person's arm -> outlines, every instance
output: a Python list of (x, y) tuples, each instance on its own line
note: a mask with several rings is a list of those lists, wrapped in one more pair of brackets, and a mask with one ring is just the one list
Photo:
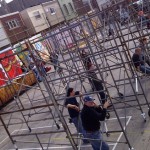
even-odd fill
[(65, 104), (66, 107), (72, 109), (77, 110), (75, 111), (80, 111), (79, 107), (77, 105), (71, 104), (70, 103), (69, 99), (66, 99)]
[(82, 92), (77, 91), (76, 90), (75, 95), (77, 95), (81, 97), (82, 97)]
[(99, 105), (95, 105), (95, 110), (100, 113), (101, 113), (101, 112), (103, 108)]
[(76, 111), (80, 111), (78, 106), (70, 104), (66, 105), (67, 108), (75, 109)]
[(100, 120), (100, 121), (104, 121), (106, 116), (107, 107), (109, 106), (109, 102), (107, 101), (106, 101), (103, 107), (103, 110), (100, 106), (98, 109), (100, 109), (98, 111), (94, 110), (93, 110), (92, 114), (93, 112), (92, 116)]
[(101, 112), (96, 110), (96, 108), (94, 111), (94, 108), (91, 112), (91, 114), (93, 117), (94, 118), (95, 118), (101, 121), (104, 121), (106, 116), (106, 109), (102, 109)]

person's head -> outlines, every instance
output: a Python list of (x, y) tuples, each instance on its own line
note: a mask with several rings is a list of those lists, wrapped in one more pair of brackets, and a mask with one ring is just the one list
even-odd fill
[(68, 88), (67, 93), (67, 97), (72, 96), (76, 95), (75, 94), (74, 89), (72, 88)]
[(141, 42), (139, 43), (146, 44), (147, 43), (147, 39), (148, 38), (144, 37), (139, 40)]
[(141, 48), (136, 48), (135, 51), (136, 54), (140, 55), (141, 53)]
[(82, 49), (82, 55), (85, 55), (86, 53), (84, 49)]
[(92, 62), (88, 61), (87, 64), (87, 65), (89, 69), (92, 65)]
[(84, 55), (87, 55), (88, 53), (86, 48), (83, 48), (81, 52), (83, 56)]
[(85, 105), (89, 107), (91, 107), (95, 106), (94, 100), (96, 99), (93, 99), (93, 98), (89, 96), (85, 96), (83, 100)]

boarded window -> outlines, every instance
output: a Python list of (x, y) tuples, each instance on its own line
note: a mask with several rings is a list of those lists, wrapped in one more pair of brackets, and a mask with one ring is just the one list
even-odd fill
[(50, 7), (46, 9), (46, 12), (50, 12), (52, 16), (53, 15), (57, 13), (56, 12), (55, 8)]
[(41, 15), (39, 11), (34, 12), (33, 14), (36, 20), (37, 19), (41, 19)]
[(56, 12), (54, 8), (49, 8), (49, 13), (50, 11), (51, 15), (56, 14)]

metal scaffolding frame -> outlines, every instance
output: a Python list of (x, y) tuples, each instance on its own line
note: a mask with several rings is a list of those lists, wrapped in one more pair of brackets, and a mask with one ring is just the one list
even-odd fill
[[(126, 145), (126, 148), (133, 149), (133, 143), (132, 143), (127, 130), (129, 110), (136, 110), (137, 114), (141, 115), (146, 123), (146, 113), (150, 114), (149, 110), (150, 106), (141, 77), (141, 73), (137, 72), (135, 69), (131, 58), (134, 50), (137, 46), (138, 40), (142, 37), (148, 37), (150, 33), (144, 24), (142, 19), (137, 24), (137, 10), (125, 1), (123, 1), (112, 5), (101, 11), (100, 10), (94, 11), (67, 22), (45, 32), (41, 38), (49, 44), (49, 53), (58, 51), (58, 65), (50, 61), (46, 62), (46, 65), (56, 66), (56, 70), (43, 74), (37, 63), (44, 60), (37, 54), (39, 53), (33, 46), (33, 44), (39, 41), (29, 41), (28, 38), (25, 42), (28, 47), (28, 51), (39, 73), (42, 78), (42, 82), (37, 82), (35, 85), (29, 86), (24, 81), (29, 71), (25, 72), (20, 83), (17, 82), (18, 77), (14, 79), (9, 79), (6, 86), (8, 86), (14, 83), (20, 86), (18, 91), (13, 85), (10, 90), (15, 91), (14, 100), (0, 110), (1, 127), (8, 136), (14, 147), (8, 142), (7, 145), (2, 143), (2, 148), (9, 149), (13, 148), (17, 150), (18, 149), (24, 148), (28, 149), (28, 145), (34, 146), (34, 148), (40, 147), (43, 150), (48, 149), (59, 148), (59, 146), (68, 146), (74, 150), (78, 150), (85, 147), (81, 143), (82, 135), (73, 133), (75, 130), (73, 125), (68, 123), (68, 114), (64, 105), (66, 97), (66, 90), (70, 87), (82, 91), (83, 95), (91, 95), (100, 100), (97, 102), (101, 105), (99, 93), (101, 91), (91, 90), (93, 88), (90, 82), (91, 77), (89, 77), (85, 62), (85, 58), (80, 55), (83, 49), (87, 51), (89, 57), (96, 68), (95, 72), (100, 79), (104, 81), (104, 91), (108, 96), (108, 100), (112, 103), (112, 108), (108, 109), (110, 116), (115, 116), (118, 129), (115, 128), (111, 130), (109, 128), (109, 119), (103, 123), (104, 129), (101, 131), (106, 134), (105, 140), (110, 144), (115, 143)], [(122, 26), (120, 17), (117, 12), (117, 9), (122, 12), (122, 7), (128, 12), (130, 17), (129, 16)], [(111, 133), (123, 133), (124, 139), (120, 142), (112, 138), (110, 138)], [(146, 0), (147, 8), (147, 13), (150, 13), (150, 3)], [(108, 28), (112, 28), (114, 32), (112, 35), (108, 36)], [(77, 97), (80, 101), (80, 109), (83, 105), (82, 98)], [(50, 40), (52, 40), (56, 48), (52, 48)], [(7, 56), (0, 60), (1, 62), (11, 56)], [(144, 74), (144, 79), (149, 80), (148, 76)], [(24, 51), (13, 53), (15, 56)], [(147, 54), (149, 54), (149, 50), (147, 49)], [(23, 93), (21, 89), (25, 89)], [(146, 106), (147, 111), (144, 110)], [(144, 3), (142, 8), (144, 8)], [(122, 120), (122, 115), (124, 116)]]

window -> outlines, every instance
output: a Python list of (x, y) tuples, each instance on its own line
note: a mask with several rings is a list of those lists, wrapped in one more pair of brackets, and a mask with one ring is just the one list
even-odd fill
[(71, 3), (69, 3), (69, 6), (72, 12), (74, 12), (74, 9)]
[(68, 8), (67, 8), (66, 4), (63, 4), (64, 9), (67, 15), (68, 14), (69, 14)]
[(34, 12), (33, 14), (36, 20), (37, 19), (41, 19), (41, 16), (39, 11)]
[(55, 8), (48, 8), (47, 11), (48, 12), (52, 13), (50, 14), (52, 15), (56, 14), (56, 12)]
[(15, 19), (8, 21), (7, 24), (9, 28), (9, 29), (13, 29), (19, 27), (20, 27), (19, 20)]

